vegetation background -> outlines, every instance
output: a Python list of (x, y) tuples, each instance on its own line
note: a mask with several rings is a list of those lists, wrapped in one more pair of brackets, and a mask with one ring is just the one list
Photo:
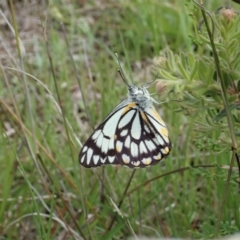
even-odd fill
[[(214, 55), (200, 7), (190, 0), (181, 1), (103, 0), (90, 1), (80, 0), (54, 0), (50, 1), (18, 0), (3, 0), (0, 4), (0, 61), (1, 66), (0, 97), (0, 144), (1, 148), (0, 161), (1, 168), (0, 181), (0, 239), (122, 239), (141, 236), (154, 237), (211, 238), (239, 232), (240, 227), (238, 171), (237, 164), (232, 169), (232, 146), (236, 146), (231, 134), (238, 136), (239, 122), (238, 110), (239, 68), (239, 4), (229, 1), (203, 1), (205, 9), (213, 14), (216, 46), (221, 65), (220, 69), (226, 79), (227, 96), (229, 111), (224, 110), (221, 86), (215, 73)], [(127, 88), (117, 73), (118, 65), (114, 53), (118, 53), (121, 64), (127, 77), (135, 84), (143, 84), (158, 76), (156, 88), (150, 88), (150, 93), (155, 93), (154, 98), (160, 103), (157, 108), (167, 125), (173, 145), (171, 153), (167, 159), (152, 167), (135, 170), (110, 166), (94, 169), (85, 169), (78, 164), (78, 154), (84, 142), (94, 129), (104, 118), (127, 95)], [(235, 9), (224, 15), (221, 10), (223, 6)], [(232, 117), (233, 127), (229, 126), (229, 112)]]

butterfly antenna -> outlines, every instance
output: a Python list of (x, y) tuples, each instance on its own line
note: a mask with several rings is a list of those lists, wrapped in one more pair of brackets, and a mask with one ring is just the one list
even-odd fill
[(158, 78), (159, 74), (157, 74), (155, 78), (153, 78), (155, 79), (145, 84), (144, 85), (145, 88), (149, 88), (156, 80)]
[(118, 63), (119, 67), (118, 71), (121, 77), (125, 83), (128, 87), (130, 86), (127, 81), (122, 69), (119, 59), (117, 53), (115, 53)]

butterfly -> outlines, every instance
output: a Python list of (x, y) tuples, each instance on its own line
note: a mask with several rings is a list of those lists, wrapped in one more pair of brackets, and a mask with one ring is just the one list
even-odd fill
[(79, 161), (81, 165), (87, 168), (96, 167), (108, 164), (118, 164), (126, 166), (130, 168), (145, 167), (156, 164), (170, 153), (171, 149), (171, 143), (168, 135), (168, 131), (166, 125), (153, 106), (154, 99), (150, 95), (146, 88), (150, 87), (146, 84), (142, 87), (128, 84), (119, 69), (119, 71), (124, 81), (128, 87), (128, 97), (118, 105), (113, 110), (106, 118), (96, 129), (88, 139), (82, 148), (79, 154)]

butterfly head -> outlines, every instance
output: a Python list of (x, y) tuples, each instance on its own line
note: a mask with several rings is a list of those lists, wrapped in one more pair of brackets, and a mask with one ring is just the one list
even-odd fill
[(149, 106), (153, 104), (151, 103), (156, 101), (150, 96), (150, 95), (146, 87), (142, 87), (131, 85), (129, 87), (129, 92), (128, 96), (130, 101), (135, 102), (141, 107), (144, 108)]

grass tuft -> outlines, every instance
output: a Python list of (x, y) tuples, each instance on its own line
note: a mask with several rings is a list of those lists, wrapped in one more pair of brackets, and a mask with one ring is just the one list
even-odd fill
[[(203, 239), (224, 236), (238, 232), (240, 228), (239, 207), (239, 170), (236, 162), (238, 158), (239, 114), (239, 28), (238, 3), (232, 3), (232, 9), (218, 9), (219, 1), (204, 1), (204, 5), (199, 7), (192, 1), (138, 1), (67, 1), (35, 2), (11, 0), (0, 4), (1, 45), (0, 50), (0, 124), (0, 144), (1, 148), (0, 161), (2, 172), (0, 179), (0, 236), (10, 239), (124, 239), (137, 236), (196, 238)], [(127, 96), (127, 88), (117, 71), (116, 52), (127, 79), (134, 84), (143, 84), (157, 78), (156, 90), (153, 85), (150, 90), (158, 104), (156, 108), (167, 124), (173, 146), (171, 153), (167, 159), (150, 168), (133, 170), (118, 166), (84, 170), (78, 163), (78, 152), (93, 130), (116, 105)]]

